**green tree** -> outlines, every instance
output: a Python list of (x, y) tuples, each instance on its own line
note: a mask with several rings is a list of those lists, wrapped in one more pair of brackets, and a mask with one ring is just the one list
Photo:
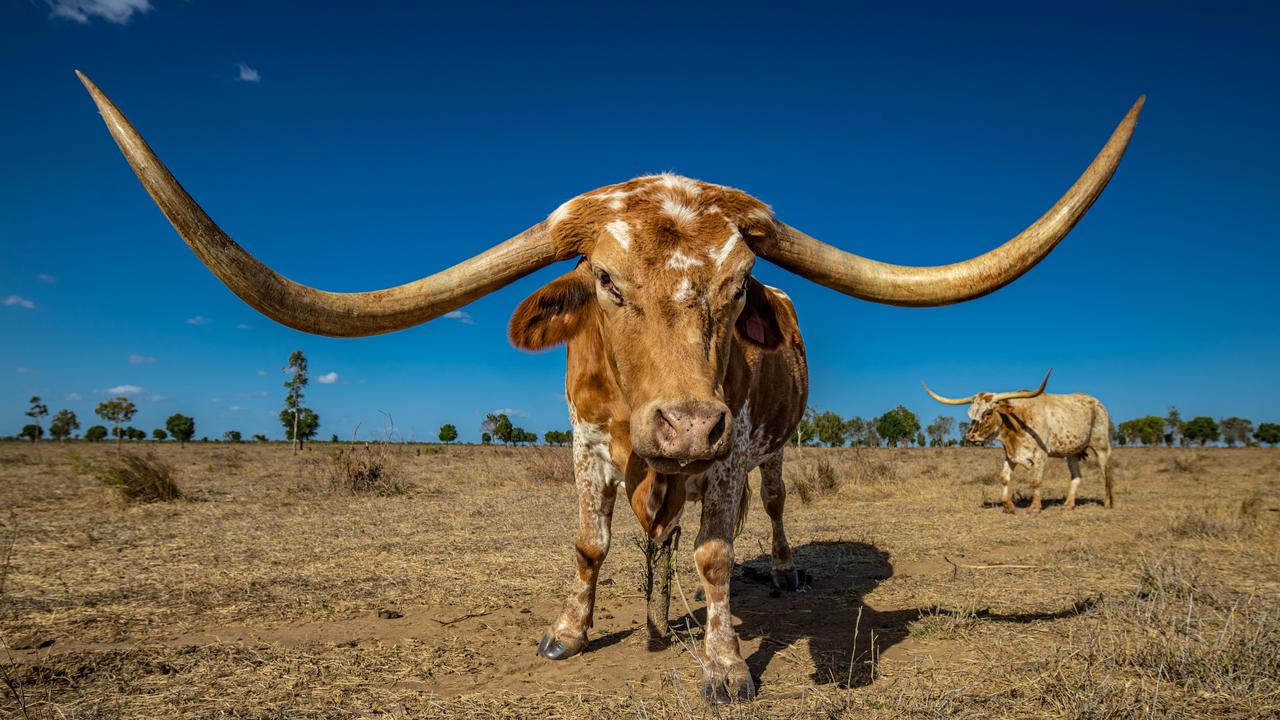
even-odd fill
[(481, 437), (481, 443), (484, 445), (488, 445), (492, 443), (492, 435), (488, 432), (482, 432)]
[(126, 423), (132, 419), (137, 410), (136, 406), (126, 396), (119, 396), (115, 398), (98, 404), (95, 409), (95, 413), (103, 420), (114, 424), (114, 434), (117, 439), (117, 447), (125, 435), (121, 428), (122, 423)]
[(811, 420), (814, 432), (818, 440), (829, 447), (839, 447), (844, 445), (846, 436), (844, 420), (835, 412), (827, 411), (813, 415)]
[(1254, 434), (1254, 438), (1260, 443), (1267, 443), (1273, 447), (1280, 442), (1280, 424), (1274, 423), (1260, 423)]
[[(314, 432), (307, 434), (301, 426), (303, 422), (302, 417), (305, 409), (302, 404), (304, 397), (303, 390), (308, 384), (308, 362), (302, 350), (295, 350), (290, 354), (287, 366), (283, 369), (290, 377), (284, 384), (287, 390), (284, 408), (280, 414), (281, 422), (285, 427), (287, 439), (294, 441), (295, 452), (301, 449), (303, 441), (313, 436)], [(318, 415), (316, 425), (318, 429)]]
[(506, 444), (514, 442), (514, 432), (515, 428), (512, 424), (507, 414), (503, 413), (489, 413), (481, 425), (481, 429), (490, 434), (492, 438), (499, 440)]
[(19, 434), (19, 437), (28, 439), (35, 443), (43, 434), (43, 428), (37, 424), (25, 424)]
[(108, 436), (108, 432), (106, 427), (101, 425), (94, 425), (87, 429), (85, 433), (85, 439), (92, 443), (100, 442)]
[(51, 436), (60, 442), (64, 441), (80, 428), (80, 424), (74, 412), (68, 409), (63, 409), (54, 415), (51, 421), (49, 431)]
[(1210, 417), (1198, 416), (1187, 422), (1183, 429), (1183, 436), (1190, 442), (1195, 442), (1202, 446), (1210, 442), (1215, 442), (1220, 438), (1219, 424)]
[(282, 409), (279, 416), (281, 422), (285, 430), (286, 439), (295, 443), (295, 449), (305, 441), (311, 440), (317, 433), (320, 423), (319, 416), (312, 409), (299, 407), (296, 412), (288, 408)]
[(180, 414), (175, 414), (166, 419), (166, 427), (170, 435), (175, 439), (179, 441), (182, 446), (193, 438), (196, 430), (195, 422), (193, 418)]
[(1184, 424), (1179, 409), (1175, 406), (1170, 406), (1164, 419), (1165, 439), (1166, 445), (1172, 446), (1176, 443), (1182, 443), (1182, 433)]
[(511, 434), (511, 442), (519, 444), (520, 443), (532, 443), (536, 444), (537, 440), (537, 435), (520, 427), (513, 427)]
[(235, 443), (240, 443), (242, 439), (242, 434), (237, 430), (232, 429), (224, 432), (223, 440), (226, 442)]
[(157, 441), (165, 441), (168, 437), (168, 433), (163, 429), (157, 428), (153, 430), (152, 435), (153, 439)]
[(1253, 424), (1251, 420), (1238, 417), (1228, 417), (1219, 422), (1223, 441), (1228, 447), (1232, 447), (1236, 444), (1247, 444), (1253, 432)]
[[(33, 396), (30, 400), (30, 405), (25, 414), (33, 419), (36, 426), (41, 427), (41, 419), (49, 414), (48, 407), (41, 402), (41, 398), (37, 396)], [(43, 428), (30, 439), (34, 442), (40, 438), (43, 434)]]
[(917, 434), (916, 441), (917, 447), (925, 447), (926, 443), (926, 439), (925, 434), (922, 432)]
[(570, 442), (571, 434), (568, 432), (556, 430), (551, 430), (544, 433), (544, 440), (547, 444), (558, 445), (563, 445)]
[(954, 418), (949, 416), (938, 416), (931, 424), (926, 427), (926, 432), (930, 439), (930, 445), (936, 447), (943, 446), (947, 437), (951, 434), (954, 423)]
[(256, 442), (265, 443), (270, 442), (267, 436), (263, 434), (254, 434), (253, 438)]
[(901, 404), (881, 416), (876, 423), (876, 431), (879, 436), (895, 447), (901, 442), (906, 443), (919, 432), (920, 426), (917, 416)]
[(1123, 422), (1119, 426), (1118, 431), (1130, 444), (1141, 443), (1149, 447), (1158, 446), (1164, 438), (1165, 420), (1155, 416), (1146, 416)]
[(146, 432), (136, 427), (130, 426), (124, 429), (124, 434), (129, 441), (141, 441), (147, 438)]
[(458, 434), (456, 426), (452, 424), (446, 423), (441, 426), (438, 435), (439, 441), (446, 443), (451, 443), (457, 440)]

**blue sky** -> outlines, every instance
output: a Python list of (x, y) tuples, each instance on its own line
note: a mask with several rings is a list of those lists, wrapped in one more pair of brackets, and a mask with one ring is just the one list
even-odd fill
[(1274, 4), (952, 4), (787, 5), (593, 4), (554, 10), (474, 4), (448, 8), (306, 4), (144, 0), (18, 0), (0, 5), (3, 172), (0, 213), (0, 435), (18, 431), (29, 395), (76, 411), (87, 428), (94, 404), (124, 386), (141, 407), (134, 424), (150, 430), (175, 411), (196, 416), (198, 435), (220, 436), (226, 428), (278, 437), (284, 361), (295, 347), (309, 355), (313, 377), (307, 400), (322, 416), (321, 436), (379, 430), (388, 411), (404, 437), (428, 439), (447, 421), (473, 441), (483, 413), (509, 407), (516, 422), (536, 431), (566, 427), (562, 350), (530, 355), (509, 347), (504, 325), (518, 301), (566, 268), (551, 267), (466, 307), (467, 320), (445, 319), (391, 335), (353, 341), (312, 337), (276, 325), (241, 303), (199, 264), (133, 178), (72, 71), (80, 67), (118, 103), (197, 200), (247, 249), (295, 280), (332, 290), (364, 290), (401, 283), (452, 264), (533, 224), (569, 197), (605, 184), (664, 169), (745, 189), (773, 206), (781, 219), (831, 243), (878, 260), (915, 264), (951, 263), (996, 246), (1037, 218), (1078, 176), (1138, 94), (1148, 94), (1146, 110), (1121, 169), (1092, 211), (1048, 259), (1013, 285), (978, 301), (941, 309), (894, 309), (841, 296), (761, 261), (756, 275), (792, 295), (806, 333), (814, 406), (868, 417), (902, 402), (926, 419), (957, 410), (934, 404), (918, 388), (921, 377), (945, 395), (1029, 386), (1054, 366), (1051, 391), (1095, 393), (1119, 420), (1180, 406), (1184, 414), (1280, 421), (1279, 333), (1280, 187), (1280, 24)]

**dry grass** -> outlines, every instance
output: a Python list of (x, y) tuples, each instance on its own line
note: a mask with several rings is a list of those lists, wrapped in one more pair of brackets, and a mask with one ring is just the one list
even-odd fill
[(172, 465), (159, 458), (152, 452), (140, 453), (132, 451), (123, 451), (105, 461), (96, 471), (103, 484), (116, 490), (126, 502), (144, 503), (176, 500), (182, 497), (183, 493), (175, 480), (175, 471)]
[[(48, 718), (617, 717), (1125, 718), (1280, 717), (1276, 620), (1280, 613), (1280, 453), (1268, 449), (1196, 450), (1196, 473), (1173, 468), (1178, 450), (1119, 450), (1125, 472), (1116, 488), (1117, 509), (1103, 510), (1096, 468), (1086, 467), (1078, 509), (1065, 512), (1066, 467), (1057, 461), (1046, 472), (1044, 513), (1005, 515), (994, 505), (1000, 486), (971, 481), (997, 476), (1001, 454), (990, 449), (788, 451), (787, 484), (808, 475), (828, 489), (787, 507), (787, 532), (807, 578), (806, 591), (774, 597), (768, 582), (769, 517), (755, 507), (737, 543), (732, 605), (747, 661), (760, 680), (760, 698), (749, 706), (707, 711), (699, 697), (701, 669), (682, 645), (650, 652), (645, 634), (639, 533), (624, 500), (615, 508), (613, 549), (604, 567), (590, 652), (553, 664), (534, 656), (534, 643), (557, 613), (573, 572), (577, 509), (564, 448), (385, 447), (408, 496), (329, 491), (329, 446), (294, 455), (286, 445), (155, 447), (195, 503), (115, 504), (90, 471), (115, 455), (110, 446), (0, 444), (0, 507), (11, 509), (2, 529), (14, 542), (0, 601), (0, 681), (0, 716)], [(686, 640), (684, 601), (695, 612), (687, 624), (696, 643), (703, 609), (691, 556), (700, 512), (691, 505), (675, 564), (682, 589), (672, 601), (673, 622)], [(324, 492), (295, 492), (300, 483)]]
[(404, 477), (392, 447), (383, 443), (367, 443), (363, 445), (344, 446), (332, 451), (324, 475), (327, 479), (327, 489), (333, 493), (346, 495), (393, 496), (408, 492), (409, 486)]

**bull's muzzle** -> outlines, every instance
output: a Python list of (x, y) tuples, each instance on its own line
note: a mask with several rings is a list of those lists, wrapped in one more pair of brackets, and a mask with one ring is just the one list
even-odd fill
[(685, 400), (676, 402), (653, 401), (640, 409), (632, 423), (632, 443), (634, 451), (658, 471), (671, 473), (692, 472), (701, 468), (708, 461), (723, 457), (729, 452), (732, 439), (731, 415), (725, 403), (714, 400)]

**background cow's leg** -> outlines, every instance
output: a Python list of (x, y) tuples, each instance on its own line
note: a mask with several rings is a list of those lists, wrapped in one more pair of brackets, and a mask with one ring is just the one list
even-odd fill
[(1110, 447), (1103, 448), (1095, 448), (1097, 459), (1102, 477), (1104, 486), (1104, 506), (1107, 508), (1113, 508), (1112, 483), (1112, 475), (1109, 469), (1109, 458), (1111, 451)]
[(707, 658), (707, 684), (704, 691), (708, 699), (717, 702), (752, 699), (755, 694), (754, 682), (741, 654), (730, 611), (729, 597), (730, 581), (734, 558), (733, 542), (738, 506), (746, 486), (746, 473), (727, 462), (709, 472), (705, 485), (701, 526), (696, 545), (695, 560), (704, 588), (706, 599), (705, 649)]
[(579, 498), (579, 530), (575, 543), (577, 567), (575, 579), (558, 618), (539, 643), (538, 653), (547, 659), (560, 660), (581, 652), (587, 645), (587, 634), (593, 623), (592, 619), (598, 572), (609, 550), (611, 521), (617, 486), (620, 475), (594, 444), (578, 440), (582, 434), (575, 425), (574, 449), (576, 482)]
[(1046, 464), (1048, 458), (1042, 453), (1037, 453), (1033, 461), (1032, 469), (1033, 481), (1033, 494), (1032, 501), (1029, 511), (1032, 513), (1037, 513), (1041, 511), (1041, 487)]
[(1065, 509), (1073, 509), (1075, 505), (1077, 489), (1081, 482), (1080, 461), (1079, 456), (1072, 455), (1066, 458), (1067, 463), (1071, 478), (1069, 489), (1065, 504)]
[(1006, 456), (1005, 461), (1001, 469), (1001, 476), (1002, 490), (1001, 501), (1003, 508), (1003, 512), (1011, 514), (1015, 511), (1011, 498), (1011, 494), (1010, 485), (1014, 468), (1013, 461)]
[(772, 525), (772, 543), (771, 550), (773, 582), (780, 590), (793, 591), (799, 588), (799, 575), (794, 565), (791, 549), (786, 536), (783, 518), (786, 495), (786, 491), (783, 477), (783, 452), (779, 451), (762, 462), (760, 469), (761, 478), (760, 487), (761, 499)]
[(646, 540), (646, 557), (648, 565), (646, 573), (647, 626), (650, 648), (654, 649), (667, 646), (670, 638), (669, 614), (671, 594), (671, 584), (673, 569), (673, 551), (678, 543), (680, 528), (676, 525), (665, 538), (660, 540)]

